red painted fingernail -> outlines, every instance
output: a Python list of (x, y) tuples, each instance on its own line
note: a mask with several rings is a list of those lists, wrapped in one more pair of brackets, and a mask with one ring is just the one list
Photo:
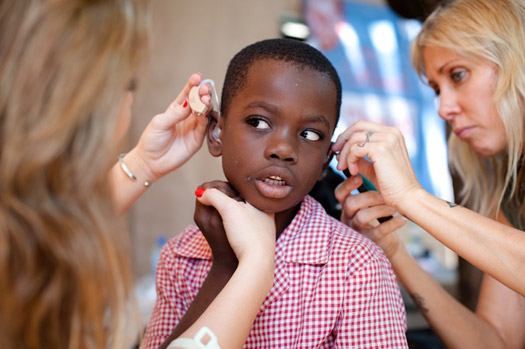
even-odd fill
[(184, 107), (182, 108), (186, 108), (188, 104), (188, 102), (187, 97), (184, 101), (182, 106)]
[(201, 198), (204, 193), (206, 189), (201, 187), (198, 187), (195, 191), (195, 195), (199, 198)]

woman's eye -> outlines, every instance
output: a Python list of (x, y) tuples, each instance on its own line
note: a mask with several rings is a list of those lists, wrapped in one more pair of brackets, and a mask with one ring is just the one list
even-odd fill
[(308, 140), (313, 141), (317, 141), (321, 139), (321, 137), (318, 133), (311, 130), (306, 130), (301, 133), (301, 136)]
[(270, 127), (269, 123), (263, 120), (258, 118), (254, 118), (247, 121), (250, 125), (258, 129), (269, 129)]
[(451, 75), (451, 79), (455, 82), (460, 82), (464, 77), (466, 73), (466, 71), (462, 69), (461, 70), (457, 70), (452, 72)]
[(432, 81), (430, 81), (429, 80), (428, 85), (434, 92), (436, 96), (439, 96), (440, 92), (440, 89), (438, 85), (436, 85), (438, 84)]

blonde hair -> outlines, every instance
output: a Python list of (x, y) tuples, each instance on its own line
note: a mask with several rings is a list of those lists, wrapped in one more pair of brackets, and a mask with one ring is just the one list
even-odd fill
[(0, 348), (89, 348), (122, 347), (132, 290), (129, 239), (123, 223), (114, 212), (107, 184), (107, 174), (116, 159), (114, 134), (120, 102), (146, 51), (147, 27), (146, 9), (142, 0), (5, 0), (0, 5), (0, 313)]
[(475, 153), (467, 143), (463, 142), (453, 133), (449, 136), (449, 161), (452, 170), (457, 172), (464, 184), (461, 193), (463, 204), (468, 202), (473, 209), (487, 216), (496, 217), (507, 191), (512, 197), (518, 189), (516, 198), (520, 212), (524, 212), (522, 196), (519, 190), (525, 179), (523, 175), (517, 174), (522, 161), (523, 138), (525, 110), (524, 100), (525, 94), (525, 70), (522, 65), (525, 60), (525, 27), (525, 2), (521, 0), (457, 0), (444, 3), (433, 12), (425, 22), (421, 31), (414, 41), (412, 48), (412, 58), (414, 66), (421, 76), (426, 75), (422, 54), (424, 47), (429, 46), (443, 47), (454, 51), (464, 56), (490, 61), (496, 66), (498, 79), (494, 94), (493, 102), (506, 130), (507, 146), (503, 152), (490, 158), (484, 158)]

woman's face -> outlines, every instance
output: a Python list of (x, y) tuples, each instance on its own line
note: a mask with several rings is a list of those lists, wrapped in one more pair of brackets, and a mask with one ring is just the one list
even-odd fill
[(496, 110), (493, 100), (497, 79), (496, 66), (486, 60), (467, 58), (447, 48), (428, 46), (423, 49), (423, 59), (429, 84), (435, 91), (439, 101), (438, 115), (451, 125), (454, 133), (463, 141), (468, 142), (476, 153), (485, 157), (496, 155), (506, 147), (507, 141), (506, 132), (503, 124)]

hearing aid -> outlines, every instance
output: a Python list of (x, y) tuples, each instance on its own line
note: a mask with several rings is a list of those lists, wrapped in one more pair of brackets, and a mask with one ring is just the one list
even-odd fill
[(203, 84), (208, 84), (210, 90), (212, 111), (209, 113), (214, 113), (217, 118), (217, 124), (211, 133), (211, 137), (218, 142), (220, 142), (221, 129), (219, 126), (219, 119), (221, 115), (221, 109), (219, 103), (219, 97), (217, 94), (217, 89), (215, 88), (215, 84), (212, 79), (205, 79), (197, 86), (193, 86), (190, 91), (189, 100), (191, 111), (192, 109), (194, 113), (204, 115), (208, 110), (208, 106), (202, 102), (199, 93), (199, 89)]
[(212, 110), (210, 113), (214, 113), (216, 115), (217, 123), (211, 134), (212, 137), (215, 141), (220, 142), (220, 138), (221, 130), (219, 126), (220, 112), (220, 107), (218, 95), (215, 86), (214, 81), (210, 79), (204, 79), (198, 86), (194, 86), (190, 91), (189, 96), (189, 103), (191, 108), (194, 113), (203, 115), (207, 112), (208, 106), (201, 101), (199, 93), (199, 88), (204, 84), (208, 84), (210, 89)]
[(199, 93), (199, 89), (202, 85), (207, 84), (210, 89), (211, 101), (212, 110), (219, 114), (220, 112), (219, 101), (217, 93), (215, 86), (214, 81), (210, 79), (204, 79), (198, 86), (194, 86), (190, 91), (189, 96), (189, 103), (191, 108), (194, 113), (202, 115), (206, 114), (208, 110), (208, 106), (202, 102)]

